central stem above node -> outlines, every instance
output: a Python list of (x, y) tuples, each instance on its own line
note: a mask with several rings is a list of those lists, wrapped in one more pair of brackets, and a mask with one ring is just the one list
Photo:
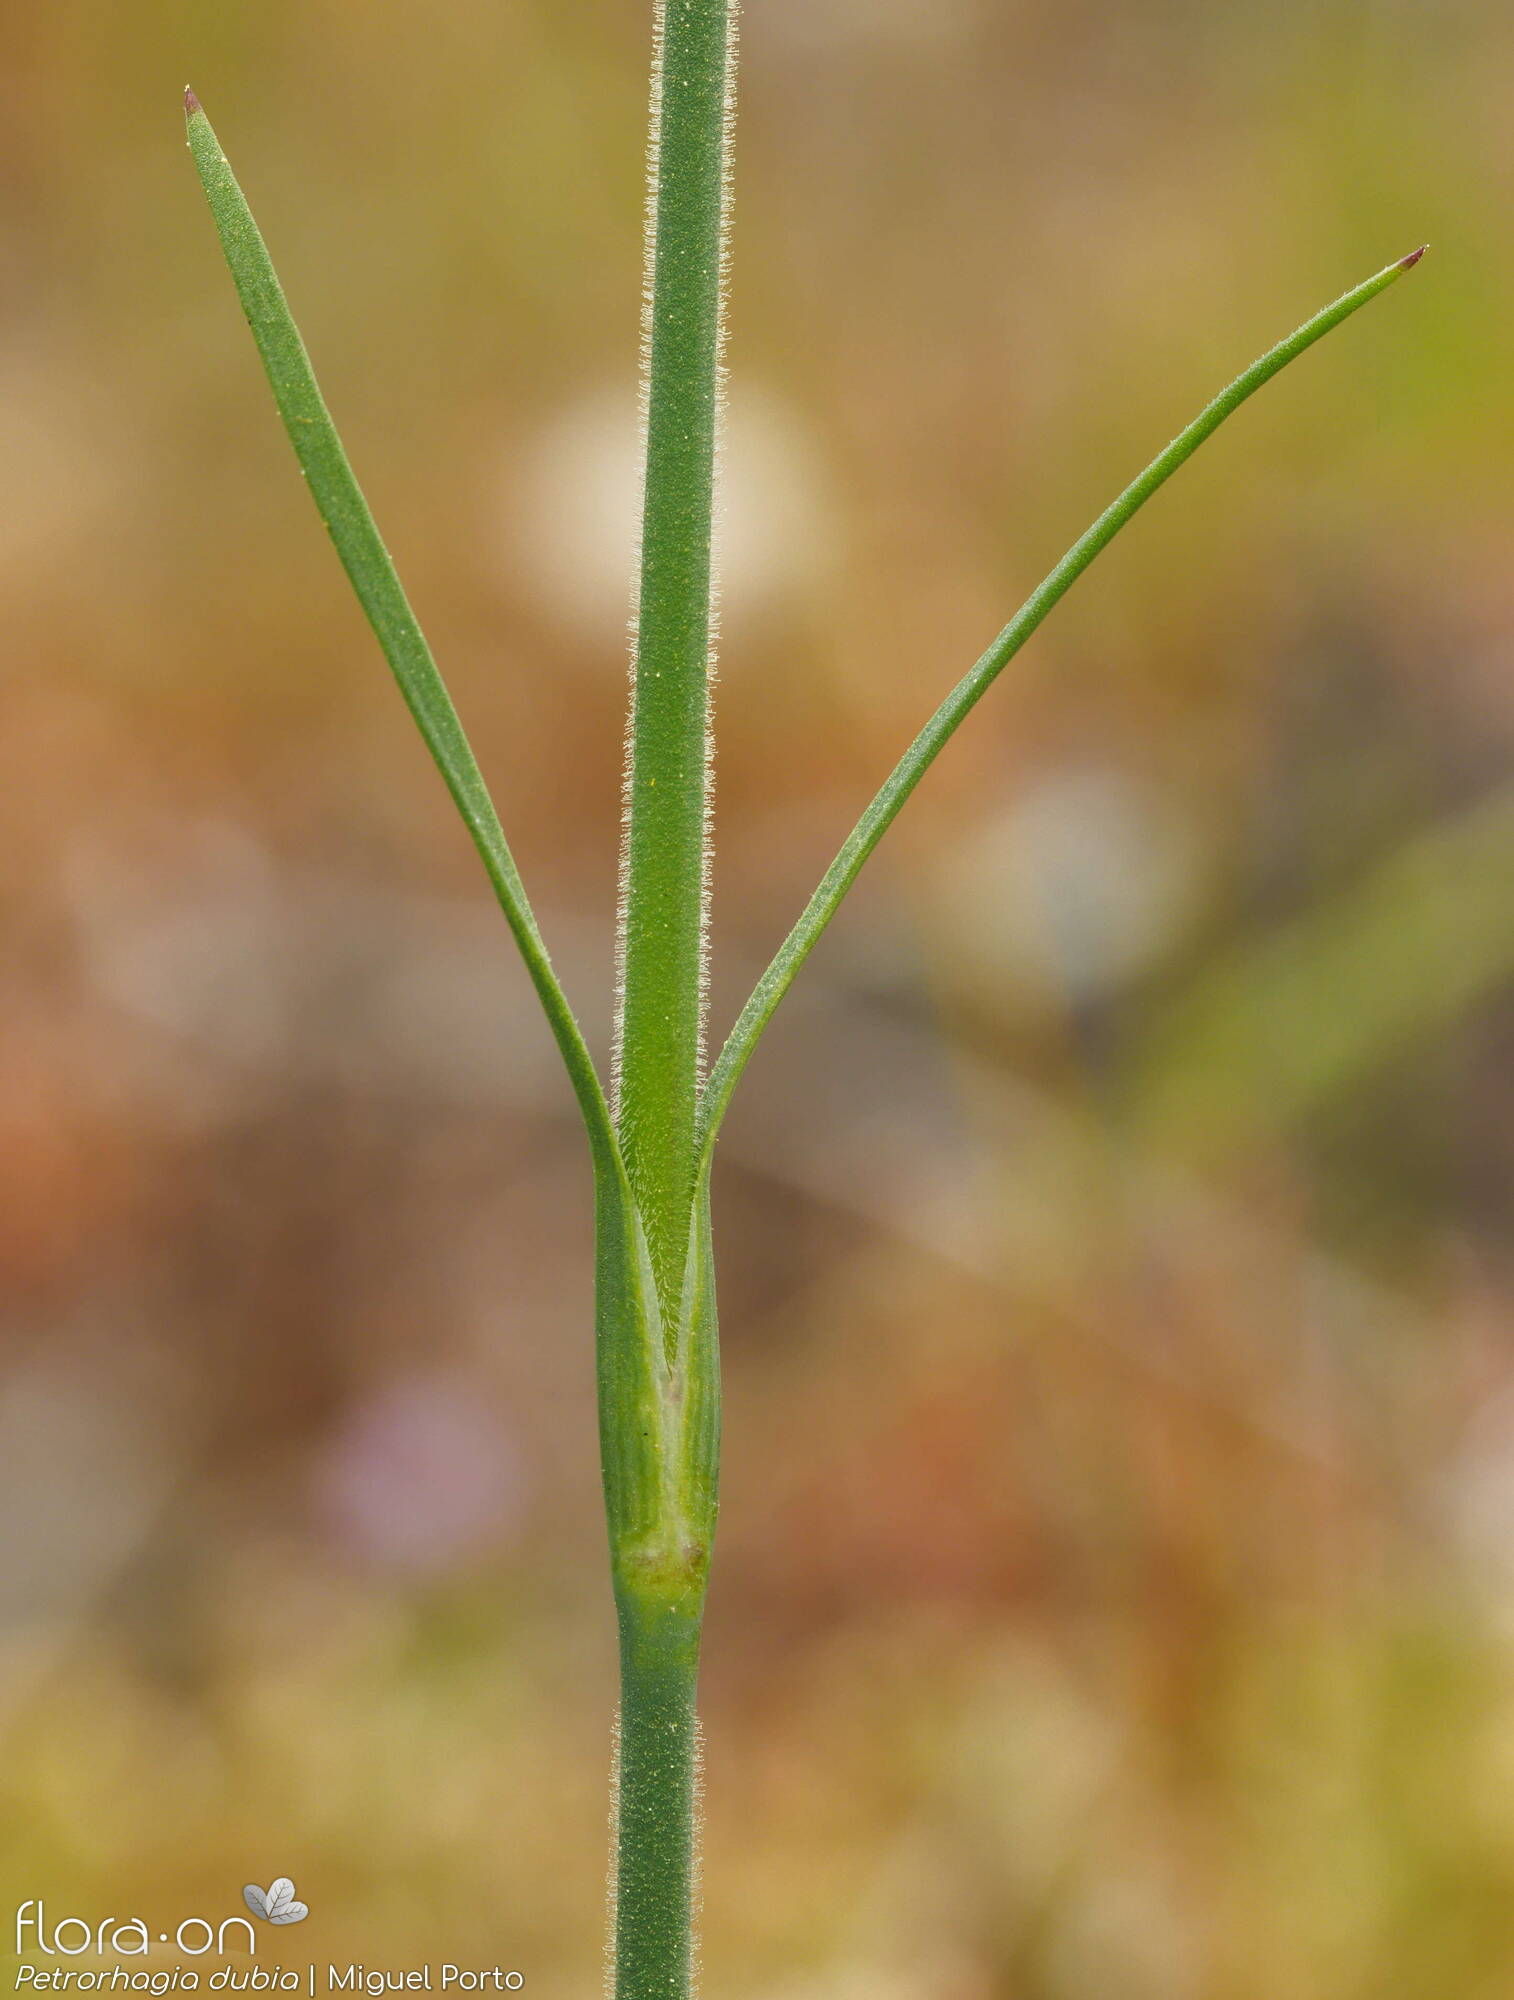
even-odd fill
[(710, 704), (715, 626), (711, 533), (719, 429), (735, 41), (733, 0), (665, 0), (658, 8), (651, 133), (644, 341), (645, 480), (620, 900), (620, 981), (616, 1039), (617, 1119), (627, 1173), (640, 1210), (665, 1317), (676, 1314), (687, 1250), (694, 1177), (694, 1130), (704, 1031), (706, 918), (709, 880)]

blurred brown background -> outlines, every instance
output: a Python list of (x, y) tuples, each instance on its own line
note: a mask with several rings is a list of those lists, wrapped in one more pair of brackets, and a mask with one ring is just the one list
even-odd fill
[[(929, 780), (777, 1021), (731, 1117), (717, 1192), (729, 1393), (726, 1503), (708, 1639), (707, 1990), (736, 2000), (1498, 2000), (1514, 1991), (1514, 1012), (1514, 393), (1509, 372), (1514, 23), (1492, 0), (1239, 6), (1164, 0), (750, 0), (745, 20), (719, 768), (717, 1030), (906, 737), (1067, 542), (1211, 391), (1320, 303), (1428, 237), (1433, 257), (1235, 420), (1055, 614)], [(1, 1937), (24, 1896), (61, 1914), (228, 1915), (244, 1881), (292, 1873), (313, 1918), (261, 1958), (517, 1964), (539, 1996), (597, 1991), (612, 1649), (593, 1443), (587, 1173), (566, 1087), (481, 877), (300, 491), (182, 146), (179, 89), (196, 85), (260, 215), (353, 455), (470, 727), (569, 986), (601, 1050), (607, 1039), (631, 523), (647, 9), (641, 0), (46, 0), (0, 4), (1, 1154)]]

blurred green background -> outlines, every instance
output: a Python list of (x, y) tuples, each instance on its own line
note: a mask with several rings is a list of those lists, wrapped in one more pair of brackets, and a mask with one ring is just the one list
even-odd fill
[[(707, 1988), (735, 2000), (1504, 2000), (1514, 1989), (1514, 1011), (1514, 387), (1510, 375), (1514, 20), (1491, 0), (1209, 6), (1182, 0), (749, 0), (744, 28), (719, 770), (714, 1023), (722, 1028), (903, 741), (1064, 546), (1216, 387), (1319, 304), (1428, 237), (1423, 269), (1264, 393), (1140, 520), (1019, 658), (923, 789), (775, 1024), (730, 1120), (717, 1192), (729, 1398), (725, 1507), (707, 1649)], [(572, 994), (607, 1042), (635, 431), (646, 7), (641, 0), (4, 0), (0, 7), (0, 867), (7, 944), (0, 965), (0, 1519), (0, 1945), (23, 1897), (61, 1914), (228, 1915), (244, 1881), (293, 1874), (312, 1920), (261, 1959), (513, 1963), (542, 1997), (598, 1990), (612, 1650), (593, 1440), (588, 1179), (568, 1095), (502, 923), (298, 486), (181, 143), (180, 87), (198, 89), (261, 217), (348, 443), (465, 715)]]

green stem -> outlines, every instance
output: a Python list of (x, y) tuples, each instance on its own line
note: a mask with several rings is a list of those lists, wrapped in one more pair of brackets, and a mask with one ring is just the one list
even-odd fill
[(617, 1876), (615, 1910), (615, 2000), (684, 2000), (693, 1982), (695, 1904), (697, 1899), (698, 1731), (695, 1706), (700, 1616), (658, 1613), (623, 1598), (621, 1606), (621, 1692), (617, 1776)]
[(692, 1988), (697, 1847), (695, 1698), (705, 1585), (714, 1531), (719, 1444), (719, 1384), (707, 1175), (697, 1172), (694, 1133), (702, 1070), (708, 872), (710, 688), (715, 630), (712, 535), (719, 415), (734, 50), (734, 0), (657, 0), (648, 222), (645, 338), (646, 466), (620, 905), (621, 966), (616, 1028), (617, 1128), (625, 1185), (602, 1177), (598, 1299), (598, 1360), (605, 1497), (622, 1646), (613, 1940), (615, 2000), (685, 2000)]
[(641, 1221), (623, 1178), (599, 1177), (597, 1313), (599, 1401), (606, 1509), (621, 1642), (622, 1695), (614, 1901), (614, 2000), (682, 2000), (691, 1991), (697, 1839), (695, 1803), (695, 1690), (705, 1591), (715, 1529), (720, 1441), (720, 1386), (707, 1175), (697, 1185), (676, 1322), (666, 1335)]
[(621, 982), (617, 1029), (618, 1126), (626, 1167), (644, 1221), (656, 1279), (669, 1319), (681, 1280), (694, 1175), (694, 1124), (702, 1055), (708, 850), (710, 675), (714, 630), (711, 543), (723, 331), (722, 301), (734, 53), (734, 0), (659, 0), (653, 110), (646, 331), (646, 469), (631, 738), (626, 783), (627, 828), (621, 896)]

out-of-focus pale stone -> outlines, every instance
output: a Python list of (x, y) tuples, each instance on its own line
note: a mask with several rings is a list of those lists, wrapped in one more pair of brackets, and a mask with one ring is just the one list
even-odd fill
[(1118, 768), (1092, 766), (1052, 768), (1024, 783), (1008, 807), (958, 847), (944, 869), (944, 905), (956, 933), (959, 966), (975, 984), (1047, 994), (1075, 1003), (1092, 1002), (1117, 991), (1155, 962), (1174, 941), (1195, 901), (1200, 882), (1200, 846), (1196, 831), (1176, 804), (1153, 785)]
[[(642, 475), (640, 424), (634, 393), (599, 390), (551, 414), (527, 447), (504, 468), (504, 535), (496, 554), (518, 574), (514, 580), (551, 622), (577, 640), (600, 643), (619, 669), (632, 606)], [(783, 400), (758, 388), (734, 391), (726, 419), (716, 525), (716, 558), (722, 608), (738, 619), (779, 600), (812, 576), (823, 557), (825, 512), (816, 453), (798, 417)]]

